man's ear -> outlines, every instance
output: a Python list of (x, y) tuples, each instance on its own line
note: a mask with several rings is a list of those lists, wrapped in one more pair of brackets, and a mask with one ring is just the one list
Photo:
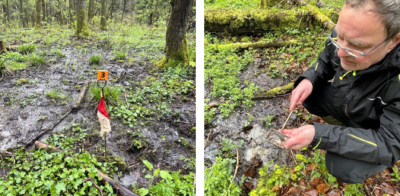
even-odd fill
[(395, 46), (396, 48), (396, 45), (400, 43), (400, 33), (399, 33), (392, 39), (391, 39), (389, 43), (390, 45), (388, 49), (388, 54)]

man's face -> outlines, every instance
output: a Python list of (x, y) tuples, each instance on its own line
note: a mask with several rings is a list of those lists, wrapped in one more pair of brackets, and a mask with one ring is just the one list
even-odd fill
[[(337, 41), (342, 47), (346, 47), (366, 53), (385, 40), (386, 38), (385, 28), (381, 20), (376, 13), (372, 11), (374, 6), (371, 2), (361, 7), (356, 9), (346, 5), (345, 4), (340, 14), (336, 28), (337, 35)], [(383, 59), (386, 54), (392, 50), (397, 43), (393, 43), (397, 40), (395, 38), (394, 40), (390, 40), (381, 45), (366, 56), (358, 57), (354, 57), (350, 55), (343, 49), (338, 49), (338, 55), (341, 60), (341, 65), (346, 71), (362, 70), (367, 68)]]

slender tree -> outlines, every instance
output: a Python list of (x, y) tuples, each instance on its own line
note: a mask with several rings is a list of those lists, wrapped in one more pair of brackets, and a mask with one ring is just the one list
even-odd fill
[(89, 7), (88, 12), (88, 21), (91, 21), (92, 18), (94, 13), (94, 0), (89, 0), (89, 4), (88, 9)]
[(122, 17), (121, 22), (123, 22), (124, 16), (126, 5), (126, 0), (123, 0), (123, 4)]
[(74, 0), (68, 0), (69, 2), (69, 12), (68, 10), (69, 18), (69, 22), (70, 28), (73, 28), (74, 26)]
[(88, 36), (89, 34), (87, 26), (86, 17), (85, 0), (76, 0), (77, 2), (77, 22), (75, 35), (78, 36), (85, 35), (83, 36)]
[(101, 0), (101, 15), (100, 28), (101, 30), (105, 30), (107, 29), (106, 14), (106, 0)]
[(34, 0), (36, 1), (35, 5), (36, 7), (35, 20), (36, 18), (35, 25), (35, 29), (41, 29), (41, 20), (40, 16), (41, 10), (41, 0)]
[(19, 10), (20, 8), (20, 16), (21, 22), (23, 27), (25, 28), (26, 26), (24, 18), (24, 12), (22, 0), (19, 0), (20, 6)]
[(10, 23), (10, 11), (9, 8), (10, 10), (9, 4), (9, 0), (6, 0), (6, 14), (7, 22)]
[(43, 0), (41, 1), (42, 5), (43, 15), (42, 20), (45, 21), (46, 21), (46, 8), (45, 3), (46, 5), (45, 0)]
[(171, 0), (170, 3), (172, 7), (170, 18), (168, 22), (166, 36), (166, 43), (165, 54), (164, 58), (160, 61), (155, 64), (161, 68), (174, 67), (180, 65), (178, 64), (188, 65), (189, 63), (188, 47), (186, 35), (186, 31), (191, 8), (191, 4), (192, 0)]

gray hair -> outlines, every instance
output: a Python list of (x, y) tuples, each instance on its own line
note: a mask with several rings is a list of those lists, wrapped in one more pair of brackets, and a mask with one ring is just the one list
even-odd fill
[(388, 38), (392, 38), (397, 35), (400, 31), (400, 0), (345, 0), (345, 3), (351, 7), (354, 8), (362, 7), (364, 5), (368, 2), (371, 1), (375, 4), (375, 9), (374, 11), (379, 15), (382, 20), (385, 27), (385, 30)]

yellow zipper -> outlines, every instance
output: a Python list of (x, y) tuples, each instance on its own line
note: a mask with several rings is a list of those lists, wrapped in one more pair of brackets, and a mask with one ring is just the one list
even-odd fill
[(350, 136), (352, 136), (352, 137), (362, 141), (369, 144), (375, 146), (376, 147), (378, 146), (374, 143), (363, 139), (351, 134), (347, 134)]

